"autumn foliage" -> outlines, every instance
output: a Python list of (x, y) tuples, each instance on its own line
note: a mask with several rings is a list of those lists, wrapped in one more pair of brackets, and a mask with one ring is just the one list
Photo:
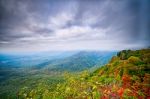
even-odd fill
[(36, 93), (37, 90), (32, 89), (29, 93), (26, 93), (26, 95), (27, 96), (23, 96), (25, 93), (21, 93), (20, 97), (24, 98), (28, 97), (31, 92), (34, 93), (31, 98), (35, 97), (37, 95), (41, 96), (43, 99), (47, 99), (43, 97), (49, 97), (49, 99), (150, 99), (150, 60), (149, 62), (150, 56), (150, 49), (145, 49), (141, 50), (136, 50), (134, 51), (130, 50), (126, 50), (119, 52), (117, 56), (113, 57), (111, 61), (107, 64), (96, 70), (95, 72), (89, 73), (86, 71), (77, 74), (73, 74), (65, 73), (64, 78), (65, 76), (65, 82), (58, 84), (54, 91), (48, 90), (48, 86), (46, 87), (45, 87), (44, 91), (40, 93)]

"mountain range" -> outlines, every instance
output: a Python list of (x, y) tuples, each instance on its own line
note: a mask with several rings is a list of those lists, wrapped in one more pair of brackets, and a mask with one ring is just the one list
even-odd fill
[(80, 52), (75, 51), (69, 52), (46, 52), (34, 54), (26, 54), (28, 55), (22, 54), (0, 54), (0, 68), (5, 68), (9, 67), (9, 69), (12, 68), (30, 68), (43, 69), (56, 70), (60, 70), (60, 71), (64, 70), (75, 71), (79, 71), (81, 70), (90, 68), (97, 65), (103, 65), (107, 63), (111, 58), (112, 56), (116, 54), (116, 52), (108, 52), (90, 51), (78, 51)]

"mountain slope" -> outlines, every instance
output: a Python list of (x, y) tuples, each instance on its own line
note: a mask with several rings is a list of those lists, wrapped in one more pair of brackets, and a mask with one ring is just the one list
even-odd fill
[(113, 55), (116, 55), (116, 52), (99, 52), (93, 51), (89, 52), (84, 51), (80, 52), (69, 57), (61, 59), (55, 60), (51, 62), (48, 63), (50, 64), (47, 64), (46, 68), (43, 69), (58, 71), (72, 71), (76, 72), (77, 71), (81, 71), (86, 69), (90, 69), (90, 68), (98, 66), (98, 65), (101, 66), (105, 64), (110, 60)]
[[(0, 57), (0, 97), (4, 99), (13, 99), (18, 97), (18, 90), (24, 86), (28, 90), (37, 88), (37, 86), (41, 85), (46, 86), (46, 83), (49, 87), (49, 89), (55, 89), (57, 84), (62, 82), (65, 80), (62, 76), (63, 72), (65, 71), (69, 71), (74, 72), (72, 71), (78, 72), (84, 69), (89, 69), (94, 66), (93, 65), (97, 64), (101, 65), (105, 63), (115, 54), (117, 53), (113, 52), (94, 52), (96, 51), (90, 52), (86, 52), (84, 51), (80, 52), (76, 52), (72, 51), (74, 52), (58, 52), (54, 53), (50, 52), (44, 53), (30, 54), (26, 55), (22, 54), (1, 54)], [(63, 64), (64, 66), (61, 65)]]
[[(73, 97), (82, 98), (89, 98), (87, 97), (94, 99), (94, 98), (99, 99), (99, 98), (104, 99), (108, 99), (113, 98), (117, 99), (121, 98), (128, 99), (149, 99), (150, 97), (150, 49), (144, 49), (140, 50), (133, 50), (135, 51), (129, 50), (124, 50), (118, 53), (117, 56), (114, 56), (109, 63), (102, 67), (98, 69), (93, 73), (92, 74), (88, 74), (85, 72), (81, 73), (78, 78), (76, 76), (72, 78), (68, 78), (66, 84), (64, 84), (59, 88), (64, 88), (64, 90), (67, 90), (67, 88), (71, 88), (68, 92), (64, 92), (64, 94), (59, 94), (65, 97), (70, 97), (75, 98)], [(77, 94), (74, 94), (74, 90), (75, 92)]]
[[(150, 97), (150, 49), (143, 49), (141, 50), (137, 50), (133, 51), (129, 50), (125, 50), (118, 53), (118, 55), (113, 57), (109, 63), (96, 70), (96, 71), (90, 74), (86, 71), (83, 72), (79, 74), (71, 74), (65, 73), (65, 78), (66, 78), (64, 83), (57, 84), (57, 87), (52, 91), (47, 88), (51, 87), (44, 88), (44, 91), (43, 91), (37, 92), (39, 91), (36, 91), (44, 87), (40, 86), (28, 92), (26, 96), (23, 96), (24, 93), (21, 90), (20, 95), (20, 97), (31, 98), (35, 99), (35, 97), (39, 96), (44, 99), (49, 99), (47, 98), (54, 99), (58, 98), (67, 99), (88, 99), (86, 98), (93, 99), (149, 99)], [(36, 92), (36, 94), (31, 94), (31, 92)]]

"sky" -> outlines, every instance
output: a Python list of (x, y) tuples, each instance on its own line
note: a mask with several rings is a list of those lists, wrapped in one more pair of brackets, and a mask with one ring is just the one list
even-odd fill
[(0, 52), (26, 52), (51, 51), (86, 50), (114, 50), (131, 49), (135, 49), (149, 47), (150, 45), (150, 0), (0, 0)]

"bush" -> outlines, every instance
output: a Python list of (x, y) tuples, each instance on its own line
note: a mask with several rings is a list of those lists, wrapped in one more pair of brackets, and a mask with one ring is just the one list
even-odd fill
[(130, 56), (128, 59), (129, 63), (131, 63), (135, 65), (139, 65), (142, 64), (142, 60), (141, 62), (140, 58), (134, 56)]

